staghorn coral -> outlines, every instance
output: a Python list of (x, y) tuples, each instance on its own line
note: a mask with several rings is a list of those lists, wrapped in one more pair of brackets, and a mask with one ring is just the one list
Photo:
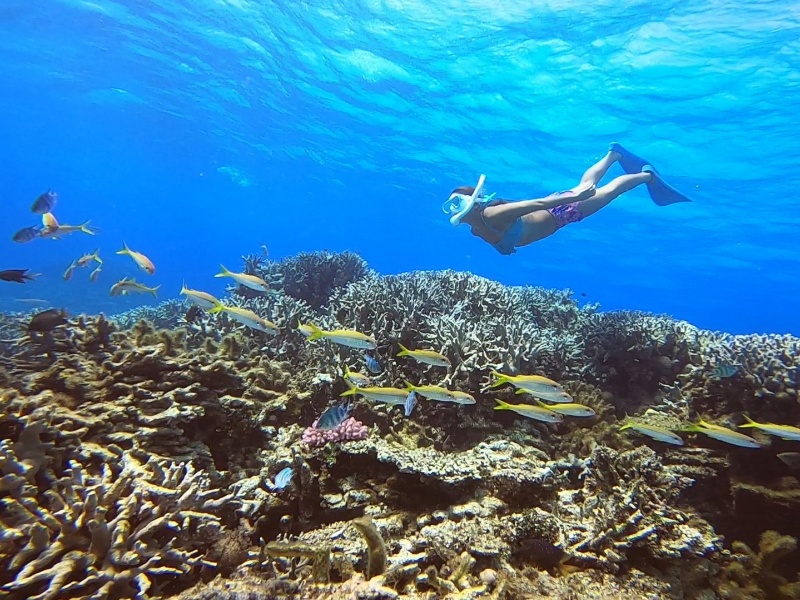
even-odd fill
[(150, 323), (154, 328), (174, 329), (184, 322), (184, 317), (189, 306), (183, 299), (177, 298), (163, 301), (154, 306), (142, 306), (120, 313), (115, 314), (112, 319), (119, 328), (128, 329), (143, 321)]
[(326, 252), (304, 252), (279, 262), (267, 261), (252, 265), (255, 274), (261, 277), (273, 287), (281, 288), (289, 297), (301, 300), (315, 310), (327, 304), (333, 291), (350, 283), (374, 275), (362, 258), (353, 252), (334, 253)]
[(0, 561), (2, 565), (2, 588), (9, 599), (50, 600), (72, 597), (76, 594), (95, 599), (125, 597), (135, 592), (137, 598), (149, 598), (163, 583), (188, 576), (205, 563), (196, 541), (219, 531), (220, 517), (216, 514), (231, 501), (231, 496), (211, 487), (207, 476), (186, 464), (169, 463), (152, 458), (144, 465), (130, 453), (122, 453), (116, 462), (90, 466), (72, 459), (64, 476), (51, 480), (43, 490), (33, 481), (31, 465), (18, 457), (8, 439), (0, 442), (0, 464), (4, 473), (17, 475), (14, 484), (4, 489)]
[(757, 553), (744, 543), (739, 541), (733, 542), (731, 554), (716, 578), (721, 598), (756, 600), (791, 600), (800, 597), (800, 580), (791, 582), (778, 572), (777, 568), (782, 559), (797, 550), (797, 539), (769, 529), (760, 536)]

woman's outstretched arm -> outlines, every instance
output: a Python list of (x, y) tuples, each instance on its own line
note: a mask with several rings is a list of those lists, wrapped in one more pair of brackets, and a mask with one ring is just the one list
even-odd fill
[(541, 210), (546, 210), (570, 203), (587, 199), (593, 196), (596, 191), (595, 185), (590, 182), (572, 190), (551, 195), (544, 198), (511, 202), (492, 206), (487, 206), (484, 210), (484, 218), (490, 221), (490, 224), (503, 226), (509, 224), (524, 215)]

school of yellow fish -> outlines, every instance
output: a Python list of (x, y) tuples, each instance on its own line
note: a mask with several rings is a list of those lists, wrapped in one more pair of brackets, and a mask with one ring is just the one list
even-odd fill
[[(558, 382), (539, 375), (509, 375), (492, 371), (493, 381), (489, 387), (494, 388), (507, 384), (514, 386), (517, 393), (533, 397), (533, 404), (512, 404), (496, 398), (495, 410), (508, 410), (528, 418), (547, 423), (561, 423), (565, 417), (589, 418), (596, 415), (592, 408), (575, 402)], [(404, 388), (370, 386), (370, 377), (350, 370), (346, 365), (344, 375), (349, 387), (341, 396), (360, 395), (377, 403), (406, 406), (407, 416), (411, 409), (408, 405), (409, 394), (418, 394), (430, 400), (466, 405), (476, 404), (472, 394), (435, 385), (417, 385), (407, 382)], [(31, 210), (42, 217), (42, 227), (25, 227), (13, 235), (13, 241), (25, 243), (37, 238), (54, 239), (76, 232), (95, 235), (96, 231), (87, 221), (77, 226), (60, 224), (52, 211), (59, 195), (49, 189), (35, 200)], [(210, 294), (187, 288), (184, 283), (180, 291), (191, 303), (210, 314), (224, 313), (233, 320), (265, 334), (276, 335), (279, 331), (279, 326), (248, 309), (226, 305)], [(298, 323), (298, 330), (310, 341), (325, 339), (344, 346), (365, 351), (377, 349), (375, 338), (358, 331), (345, 329), (325, 331), (314, 325)], [(763, 444), (754, 438), (728, 428), (701, 420), (684, 426), (680, 431), (702, 434), (719, 441), (742, 448), (760, 448)], [(640, 419), (627, 418), (620, 431), (630, 430), (667, 444), (682, 446), (685, 442), (676, 432)], [(739, 428), (751, 428), (784, 440), (800, 441), (800, 428), (784, 424), (757, 423), (744, 414), (745, 421)], [(419, 363), (431, 366), (449, 368), (452, 364), (447, 357), (436, 351), (423, 349), (411, 350), (400, 344), (401, 350), (396, 357), (408, 357)], [(97, 264), (88, 277), (94, 282), (99, 276), (103, 262), (97, 249), (72, 261), (63, 275), (64, 280), (71, 280), (74, 270)], [(238, 284), (258, 292), (269, 292), (269, 284), (255, 275), (233, 272), (221, 264), (221, 272), (214, 276), (230, 278)], [(149, 287), (132, 278), (124, 277), (110, 287), (110, 296), (117, 296), (132, 293), (151, 293), (154, 297), (161, 286)], [(155, 265), (144, 253), (130, 249), (124, 241), (123, 248), (115, 254), (129, 256), (140, 269), (149, 275), (155, 274)], [(377, 365), (376, 359), (366, 356), (366, 360)]]
[[(528, 418), (547, 423), (561, 423), (565, 417), (588, 418), (596, 415), (591, 407), (576, 403), (557, 381), (538, 375), (510, 375), (492, 371), (493, 380), (489, 387), (494, 388), (509, 384), (516, 388), (516, 393), (531, 396), (534, 403), (514, 404), (495, 398), (495, 410), (508, 410)], [(430, 400), (466, 405), (476, 404), (476, 400), (471, 394), (434, 385), (417, 385), (407, 382), (404, 388), (370, 386), (370, 377), (346, 367), (343, 375), (350, 387), (341, 396), (360, 395), (377, 403), (403, 406), (411, 390)], [(204, 292), (188, 289), (184, 285), (180, 291), (194, 304), (210, 313), (225, 312), (236, 321), (257, 330), (273, 334), (278, 332), (278, 326), (246, 309), (224, 306), (219, 300)], [(297, 329), (310, 341), (326, 339), (338, 344), (360, 350), (374, 350), (378, 345), (373, 337), (355, 330), (342, 329), (326, 331), (310, 323), (298, 323)], [(681, 431), (702, 434), (719, 441), (742, 448), (759, 448), (765, 445), (754, 438), (733, 430), (701, 420), (684, 426)], [(664, 443), (680, 446), (685, 442), (675, 431), (637, 419), (628, 418), (619, 429), (633, 431)], [(739, 428), (753, 428), (782, 439), (800, 441), (800, 428), (788, 425), (755, 422), (745, 415), (746, 422)], [(400, 350), (396, 357), (408, 357), (422, 364), (440, 367), (451, 367), (451, 361), (441, 353), (431, 350), (411, 350), (399, 343)], [(231, 277), (238, 283), (255, 290), (264, 291), (268, 289), (266, 282), (252, 275), (231, 272), (224, 267), (218, 277)]]

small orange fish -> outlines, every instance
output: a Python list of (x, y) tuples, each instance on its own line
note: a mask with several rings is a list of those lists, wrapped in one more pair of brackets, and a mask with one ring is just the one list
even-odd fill
[(86, 254), (77, 259), (74, 264), (78, 267), (84, 267), (88, 266), (91, 262), (95, 261), (102, 266), (103, 262), (99, 256), (99, 247), (94, 253), (90, 254)]
[(152, 276), (155, 271), (155, 267), (152, 261), (145, 255), (139, 252), (130, 250), (124, 241), (123, 244), (123, 249), (117, 252), (118, 255), (129, 255), (140, 268)]
[(42, 223), (45, 229), (49, 231), (53, 231), (59, 228), (59, 224), (53, 213), (47, 212), (42, 215)]

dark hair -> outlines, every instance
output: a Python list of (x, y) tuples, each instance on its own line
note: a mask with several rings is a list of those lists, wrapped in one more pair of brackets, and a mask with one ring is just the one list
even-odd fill
[(474, 193), (476, 187), (470, 186), (462, 186), (454, 189), (450, 194), (461, 194), (465, 195), (470, 196)]
[[(461, 194), (469, 196), (473, 195), (475, 188), (474, 186), (461, 186), (454, 189), (450, 194)], [(499, 204), (503, 204), (508, 203), (508, 201), (500, 198), (495, 198), (488, 204), (494, 205)], [(481, 198), (483, 195), (481, 193)]]

